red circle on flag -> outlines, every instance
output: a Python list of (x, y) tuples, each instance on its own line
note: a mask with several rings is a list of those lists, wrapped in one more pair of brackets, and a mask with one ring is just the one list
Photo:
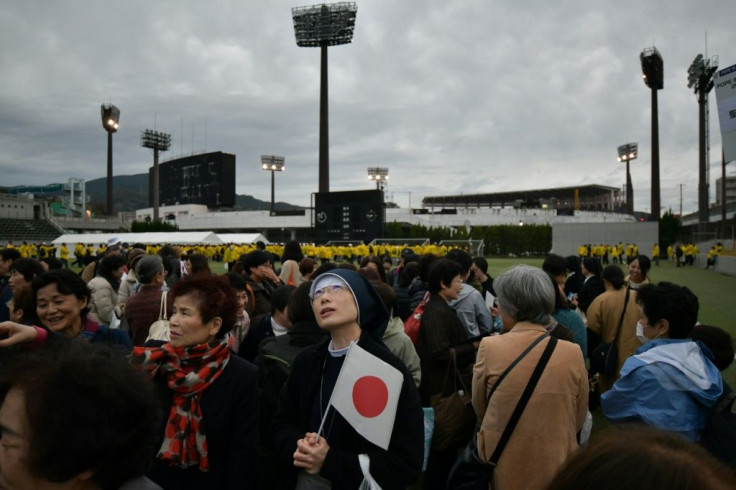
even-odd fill
[(360, 415), (367, 418), (375, 417), (381, 414), (387, 406), (389, 392), (386, 385), (380, 378), (373, 376), (365, 376), (358, 379), (354, 384), (352, 393), (354, 406)]

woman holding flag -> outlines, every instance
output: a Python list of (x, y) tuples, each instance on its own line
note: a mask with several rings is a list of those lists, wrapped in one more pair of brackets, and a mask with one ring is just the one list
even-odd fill
[(371, 486), (377, 485), (384, 489), (405, 489), (420, 476), (423, 453), (423, 414), (418, 394), (408, 370), (380, 341), (390, 316), (379, 295), (364, 277), (354, 271), (335, 269), (318, 276), (309, 290), (318, 326), (329, 333), (329, 339), (300, 353), (293, 365), (290, 376), (281, 392), (273, 424), (273, 441), (283, 473), (279, 488), (290, 489), (297, 488), (356, 489), (365, 481)]

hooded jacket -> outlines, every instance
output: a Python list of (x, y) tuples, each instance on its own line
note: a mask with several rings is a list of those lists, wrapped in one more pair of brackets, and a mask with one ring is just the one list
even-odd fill
[(468, 333), (469, 338), (490, 334), (493, 321), (488, 307), (482, 295), (473, 287), (467, 283), (463, 283), (458, 299), (449, 302), (449, 306), (454, 310), (466, 329)]
[(416, 386), (419, 387), (421, 380), (421, 369), (420, 360), (413, 343), (404, 330), (404, 325), (402, 320), (397, 317), (392, 317), (389, 321), (383, 337), (383, 341), (390, 351), (400, 359), (407, 367), (413, 379)]
[(698, 441), (706, 423), (709, 412), (723, 392), (723, 383), (720, 373), (712, 361), (713, 355), (704, 344), (687, 339), (657, 339), (644, 344), (625, 363), (621, 370), (621, 376), (612, 389), (601, 395), (601, 407), (606, 418), (614, 422), (639, 421), (666, 430), (679, 433), (692, 441)]
[[(389, 448), (385, 450), (367, 441), (336, 411), (331, 410), (330, 422), (325, 425), (324, 435), (330, 446), (320, 472), (321, 476), (329, 480), (332, 488), (337, 490), (358, 488), (363, 480), (358, 454), (367, 454), (370, 459), (370, 474), (383, 489), (403, 489), (412, 484), (420, 475), (423, 449), (423, 414), (416, 388), (405, 365), (387, 349), (381, 340), (389, 318), (389, 313), (379, 295), (364, 276), (346, 269), (334, 269), (322, 274), (313, 283), (310, 295), (324, 275), (336, 276), (346, 283), (357, 304), (358, 322), (362, 331), (357, 345), (402, 372), (403, 379)], [(278, 488), (294, 488), (299, 471), (293, 464), (293, 456), (297, 441), (310, 431), (317, 431), (320, 420), (314, 420), (315, 407), (319, 406), (321, 415), (323, 385), (327, 386), (327, 367), (334, 363), (328, 352), (329, 339), (321, 343), (304, 349), (296, 358), (290, 375), (281, 391), (272, 423), (272, 442), (277, 455), (281, 477)]]

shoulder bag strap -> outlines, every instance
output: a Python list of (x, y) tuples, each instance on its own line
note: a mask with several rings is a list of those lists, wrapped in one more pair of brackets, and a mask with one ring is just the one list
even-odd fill
[(552, 354), (557, 344), (557, 339), (550, 338), (546, 347), (522, 395), (514, 410), (510, 419), (492, 455), (489, 460), (489, 464), (495, 467), (523, 412)]
[(162, 294), (160, 306), (159, 321), (162, 320), (167, 320), (167, 292), (163, 290)]
[(616, 331), (616, 333), (612, 343), (615, 343), (618, 337), (620, 330), (625, 314), (631, 291), (631, 290), (627, 285), (626, 293), (623, 310), (622, 311), (618, 324)]
[(486, 405), (488, 405), (491, 397), (500, 383), (517, 364), (538, 344), (545, 338), (549, 337), (549, 334), (546, 333), (541, 335), (526, 348), (505, 370), (499, 377), (497, 381), (495, 382), (487, 396)]

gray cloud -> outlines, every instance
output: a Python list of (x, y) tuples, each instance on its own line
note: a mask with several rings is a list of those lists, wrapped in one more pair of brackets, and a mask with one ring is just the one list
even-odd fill
[[(620, 187), (625, 183), (625, 168), (615, 161), (617, 145), (638, 140), (640, 158), (632, 163), (636, 209), (649, 209), (650, 163), (650, 92), (642, 83), (638, 54), (654, 43), (664, 55), (666, 88), (659, 93), (662, 199), (664, 208), (678, 209), (681, 183), (685, 212), (697, 208), (697, 102), (686, 86), (686, 70), (695, 55), (704, 51), (704, 32), (708, 31), (708, 54), (720, 54), (722, 67), (735, 63), (736, 38), (728, 15), (732, 6), (728, 0), (707, 0), (703, 2), (625, 1), (603, 6), (572, 0), (549, 2), (418, 1), (365, 0), (359, 3), (354, 43), (330, 49), (330, 108), (331, 190), (369, 188), (366, 166), (390, 167), (389, 195), (402, 205), (417, 205), (424, 195), (485, 192), (595, 183)], [(260, 154), (285, 155), (287, 171), (277, 176), (276, 199), (304, 205), (317, 187), (319, 79), (319, 50), (295, 46), (289, 1), (83, 2), (76, 0), (61, 3), (11, 2), (0, 15), (0, 61), (3, 83), (0, 87), (0, 164), (4, 185), (61, 183), (70, 177), (95, 178), (105, 176), (106, 138), (99, 119), (99, 104), (110, 101), (121, 109), (121, 129), (114, 137), (115, 174), (145, 173), (153, 160), (149, 151), (139, 147), (140, 130), (154, 128), (172, 133), (172, 149), (164, 157), (206, 149), (237, 154), (237, 193), (270, 199), (270, 176), (258, 168)], [(720, 175), (720, 138), (714, 94), (711, 98), (711, 200), (715, 178)]]

